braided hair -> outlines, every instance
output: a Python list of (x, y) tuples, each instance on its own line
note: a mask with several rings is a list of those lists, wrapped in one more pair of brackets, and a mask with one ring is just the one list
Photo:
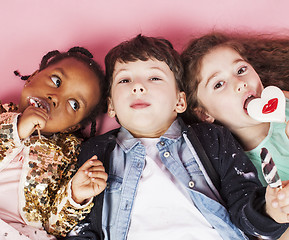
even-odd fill
[[(96, 132), (96, 118), (100, 113), (104, 113), (106, 110), (106, 98), (104, 93), (106, 92), (104, 88), (105, 88), (104, 79), (104, 71), (98, 63), (93, 60), (93, 55), (85, 48), (76, 46), (70, 49), (66, 52), (60, 52), (56, 50), (51, 51), (44, 55), (39, 66), (39, 71), (43, 70), (51, 65), (55, 64), (64, 59), (69, 58), (73, 58), (83, 63), (91, 69), (99, 80), (100, 90), (100, 94), (101, 94), (99, 102), (94, 108), (88, 116), (80, 122), (82, 128), (78, 131), (74, 133), (82, 137), (83, 137), (81, 132), (86, 125), (91, 124), (90, 136), (94, 136)], [(28, 79), (31, 75), (23, 76), (17, 71), (14, 71), (14, 74), (19, 77), (24, 81)]]

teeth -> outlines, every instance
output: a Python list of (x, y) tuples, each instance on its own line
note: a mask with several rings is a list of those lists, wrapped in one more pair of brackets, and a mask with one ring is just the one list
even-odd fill
[(30, 98), (29, 101), (30, 105), (36, 107), (38, 107), (38, 105), (37, 101), (33, 100), (35, 99)]
[(44, 101), (35, 97), (30, 97), (28, 100), (29, 104), (32, 106), (43, 109), (47, 110), (48, 113), (50, 110), (49, 105)]
[(255, 98), (253, 95), (249, 95), (251, 96), (247, 96), (249, 97), (245, 100), (244, 105), (244, 109), (247, 109), (248, 104), (251, 100)]
[(40, 102), (35, 99), (30, 99), (30, 104), (35, 107), (44, 109), (44, 106), (40, 103), (42, 102)]

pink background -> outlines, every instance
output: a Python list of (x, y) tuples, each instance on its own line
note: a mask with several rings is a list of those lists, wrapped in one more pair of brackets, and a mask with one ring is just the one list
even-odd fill
[[(190, 37), (206, 33), (213, 30), (223, 30), (236, 32), (281, 33), (289, 35), (289, 1), (284, 0), (172, 0), (83, 0), (0, 0), (0, 36), (1, 46), (0, 63), (1, 75), (0, 100), (4, 102), (13, 101), (17, 103), (23, 84), (12, 72), (17, 69), (24, 75), (30, 74), (37, 69), (43, 55), (52, 50), (57, 49), (63, 51), (73, 46), (82, 46), (88, 48), (94, 55), (96, 60), (103, 65), (103, 59), (108, 50), (120, 42), (131, 38), (140, 33), (147, 35), (168, 38), (179, 51), (189, 41)], [(101, 130), (103, 132), (117, 125), (111, 121), (106, 121)]]

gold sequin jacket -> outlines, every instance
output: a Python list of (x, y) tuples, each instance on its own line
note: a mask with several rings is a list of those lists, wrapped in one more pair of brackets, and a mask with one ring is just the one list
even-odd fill
[(70, 184), (70, 180), (76, 171), (76, 162), (80, 144), (80, 140), (71, 134), (55, 134), (51, 137), (47, 138), (42, 136), (40, 140), (38, 136), (31, 136), (23, 140), (19, 139), (17, 128), (17, 119), (20, 113), (12, 112), (18, 109), (13, 104), (7, 105), (1, 105), (0, 101), (0, 134), (1, 138), (0, 145), (0, 173), (19, 153), (23, 154), (23, 165), (19, 189), (19, 194), (20, 213), (26, 224), (39, 228), (43, 227), (51, 234), (58, 236), (64, 236), (81, 220), (89, 213), (92, 207), (93, 203), (89, 203), (84, 206), (75, 203), (71, 197)]

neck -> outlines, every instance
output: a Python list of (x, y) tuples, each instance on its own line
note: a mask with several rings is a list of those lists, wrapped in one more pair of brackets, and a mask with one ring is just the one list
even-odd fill
[(148, 132), (134, 131), (134, 132), (129, 130), (131, 134), (132, 134), (134, 138), (159, 138), (165, 133), (167, 129), (164, 129), (166, 130), (162, 130), (153, 132)]
[(127, 127), (123, 125), (122, 126), (128, 130), (133, 136), (135, 138), (159, 138), (164, 135), (174, 122), (175, 120), (175, 118), (168, 121), (166, 123), (158, 124), (161, 126), (153, 126), (153, 124), (141, 127), (140, 126), (138, 127), (132, 128), (131, 126)]
[(245, 151), (248, 151), (253, 149), (257, 147), (264, 139), (268, 134), (269, 129), (270, 127), (270, 123), (261, 123), (252, 127), (240, 128), (236, 130), (231, 130), (236, 137), (238, 139)]

